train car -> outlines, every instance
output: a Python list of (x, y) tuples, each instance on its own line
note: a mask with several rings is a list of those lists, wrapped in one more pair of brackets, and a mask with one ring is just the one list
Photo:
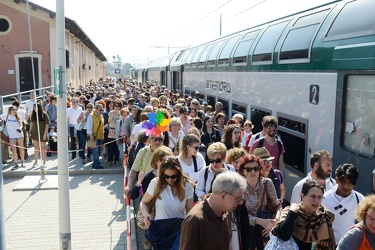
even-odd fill
[(174, 61), (178, 55), (178, 53), (172, 53), (171, 55), (167, 56), (154, 60), (151, 61), (147, 66), (147, 81), (157, 85), (171, 86), (171, 85), (173, 74), (171, 74), (170, 67), (171, 61)]
[(346, 0), (334, 2), (271, 21), (183, 51), (172, 67), (181, 70), (183, 92), (189, 94), (197, 90), (210, 105), (219, 101), (223, 103), (225, 112), (230, 116), (236, 113), (241, 113), (257, 125), (252, 132), (257, 132), (261, 129), (259, 122), (263, 116), (269, 114), (278, 118), (279, 122), (278, 132), (284, 144), (286, 150), (284, 158), (286, 164), (285, 183), (287, 190), (286, 200), (290, 199), (292, 189), (297, 182), (308, 174), (311, 169), (309, 159), (312, 152), (324, 149), (333, 154), (333, 173), (339, 165), (346, 162), (356, 165), (360, 170), (360, 176), (355, 189), (366, 195), (375, 191), (375, 162), (374, 158), (375, 146), (375, 16), (371, 13), (375, 8), (375, 0)]

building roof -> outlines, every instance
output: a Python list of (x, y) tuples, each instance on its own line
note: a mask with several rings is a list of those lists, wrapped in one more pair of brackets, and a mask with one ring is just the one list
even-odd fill
[[(96, 57), (101, 61), (105, 61), (107, 60), (105, 56), (103, 54), (78, 24), (73, 20), (66, 17), (65, 18), (65, 28), (68, 30), (84, 43), (86, 46), (94, 52)], [(50, 18), (53, 19), (56, 17), (56, 13), (48, 9), (34, 3), (30, 2), (29, 3), (29, 4), (32, 10), (34, 10), (38, 9), (45, 12), (49, 13)], [(13, 1), (18, 4), (21, 2), (26, 4), (26, 0), (15, 0)]]

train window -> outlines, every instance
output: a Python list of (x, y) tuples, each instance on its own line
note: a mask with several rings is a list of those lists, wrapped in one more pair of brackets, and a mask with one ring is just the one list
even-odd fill
[(185, 94), (190, 96), (190, 89), (185, 88)]
[(343, 100), (343, 118), (341, 128), (342, 126), (342, 143), (344, 148), (349, 151), (371, 158), (374, 156), (375, 138), (375, 130), (374, 126), (375, 122), (375, 75), (351, 75), (346, 78), (345, 93), (345, 100)]
[(217, 57), (223, 45), (226, 40), (220, 40), (222, 41), (218, 41), (215, 45), (211, 51), (209, 56), (207, 60), (207, 65), (211, 65), (215, 66)]
[(197, 50), (199, 51), (197, 51), (192, 59), (190, 67), (192, 68), (197, 66), (198, 58), (204, 48), (203, 45), (202, 47)]
[(247, 108), (246, 104), (242, 104), (232, 103), (232, 117), (234, 114), (238, 114), (238, 113), (243, 115), (243, 123), (247, 118)]
[(214, 108), (215, 108), (216, 100), (217, 99), (213, 96), (209, 96), (208, 94), (207, 98), (207, 102), (209, 106), (210, 105)]
[(271, 25), (270, 25), (262, 35), (257, 44), (254, 50), (253, 56), (252, 57), (252, 61), (255, 62), (264, 62), (268, 61), (271, 62), (272, 58), (272, 53), (277, 42), (281, 34), (286, 26), (288, 22), (289, 21), (285, 21), (277, 24)]
[(222, 50), (220, 55), (218, 64), (221, 65), (229, 64), (229, 58), (231, 55), (231, 51), (232, 53), (233, 48), (237, 42), (239, 38), (239, 34), (238, 36), (233, 37), (228, 40), (228, 41), (224, 46)]
[(305, 168), (307, 153), (307, 120), (302, 118), (293, 117), (285, 114), (279, 114), (278, 120), (279, 120), (278, 134), (282, 141), (285, 149), (284, 157), (284, 161), (286, 165), (299, 172), (305, 175)]
[(253, 107), (252, 106), (251, 113), (251, 122), (253, 123), (254, 127), (252, 131), (253, 134), (255, 134), (263, 130), (262, 121), (263, 117), (269, 115), (271, 115), (271, 111), (269, 110), (264, 110), (259, 108)]
[(293, 26), (293, 28), (296, 28), (306, 26), (313, 24), (320, 23), (328, 12), (328, 10), (325, 10), (320, 12), (311, 14), (306, 16), (299, 17), (298, 19)]
[(197, 51), (199, 49), (195, 49), (191, 51), (187, 56), (184, 62), (182, 62), (186, 64), (184, 65), (188, 65), (190, 64), (193, 57)]
[(247, 58), (251, 47), (256, 37), (259, 32), (259, 30), (255, 30), (257, 31), (253, 31), (246, 34), (238, 45), (234, 53), (233, 60), (233, 64), (246, 63), (247, 63)]
[(223, 109), (221, 109), (225, 112), (224, 113), (228, 115), (229, 113), (228, 114), (229, 110), (229, 102), (227, 100), (221, 99), (219, 97), (218, 102), (221, 102), (223, 105)]
[(372, 13), (375, 8), (375, 1), (367, 0), (369, 1), (356, 1), (348, 2), (340, 12), (334, 21), (327, 34), (327, 40), (333, 40), (345, 38), (350, 37), (356, 37), (373, 34), (375, 33), (375, 15)]
[(307, 26), (291, 30), (289, 32), (281, 48), (280, 56), (280, 60), (296, 59), (307, 58), (309, 57), (309, 49), (314, 35), (319, 25), (318, 23), (313, 25)]
[(198, 67), (201, 67), (206, 65), (206, 61), (208, 53), (208, 51), (209, 53), (212, 47), (212, 44), (210, 44), (206, 46), (203, 51), (200, 57), (199, 56), (199, 60)]

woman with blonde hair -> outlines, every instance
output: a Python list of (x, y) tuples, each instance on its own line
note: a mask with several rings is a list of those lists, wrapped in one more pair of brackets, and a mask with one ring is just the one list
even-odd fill
[(241, 157), (243, 157), (247, 155), (247, 151), (245, 149), (241, 148), (233, 148), (229, 150), (228, 151), (226, 157), (226, 161), (227, 163), (232, 165), (236, 170), (238, 173), (239, 167), (239, 161)]
[(375, 195), (373, 194), (365, 197), (358, 205), (356, 212), (356, 218), (359, 223), (352, 227), (352, 229), (345, 234), (341, 239), (336, 249), (337, 250), (367, 249), (375, 249)]
[(177, 156), (179, 153), (179, 144), (181, 140), (185, 135), (183, 131), (182, 130), (182, 124), (180, 119), (176, 117), (173, 117), (170, 122), (168, 126), (169, 128), (168, 135), (169, 133), (169, 146), (171, 149), (173, 153), (173, 155)]
[[(13, 161), (15, 166), (11, 169), (13, 170), (17, 169), (20, 167), (17, 162), (17, 147), (15, 146), (19, 146), (21, 150), (19, 150), (19, 155), (21, 159), (21, 167), (25, 167), (23, 166), (24, 160), (24, 155), (25, 151), (23, 150), (24, 144), (24, 135), (22, 129), (22, 122), (21, 118), (18, 114), (17, 111), (17, 107), (13, 106), (9, 106), (7, 114), (5, 114), (1, 115), (1, 120), (5, 121), (5, 126), (8, 134), (9, 140), (10, 145), (11, 145)], [(43, 134), (42, 137), (41, 139), (43, 139)]]
[[(180, 230), (183, 219), (193, 206), (193, 188), (194, 184), (192, 182), (183, 172), (178, 159), (173, 156), (168, 156), (162, 161), (160, 168), (160, 172), (156, 178), (152, 179), (144, 196), (140, 204), (140, 209), (145, 218), (145, 224), (147, 229), (147, 237), (150, 241), (153, 247), (157, 249), (167, 249), (178, 250), (180, 241)], [(147, 205), (149, 203), (153, 203), (155, 207), (155, 219), (151, 220), (150, 210)], [(164, 233), (159, 233), (162, 229)]]

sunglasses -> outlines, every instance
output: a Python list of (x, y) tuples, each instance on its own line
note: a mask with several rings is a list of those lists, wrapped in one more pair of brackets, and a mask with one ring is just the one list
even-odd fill
[(158, 142), (161, 142), (165, 139), (161, 138), (152, 138), (151, 140)]
[(267, 125), (266, 128), (269, 129), (277, 129), (277, 125)]
[(163, 178), (163, 179), (167, 180), (168, 179), (173, 179), (171, 180), (177, 179), (178, 175), (177, 174), (169, 176), (170, 175), (165, 175), (164, 173)]
[(103, 112), (103, 109), (98, 109), (99, 112)]
[(218, 159), (209, 159), (210, 164), (211, 163), (215, 163), (213, 162), (218, 163), (219, 163), (223, 160), (220, 158), (216, 158)]
[(199, 146), (193, 147), (195, 146), (190, 146), (196, 150), (200, 149), (199, 148)]
[(254, 172), (258, 172), (260, 168), (261, 167), (257, 166), (252, 168), (248, 167), (250, 168), (246, 168), (244, 169), (248, 172), (252, 172), (254, 169)]

